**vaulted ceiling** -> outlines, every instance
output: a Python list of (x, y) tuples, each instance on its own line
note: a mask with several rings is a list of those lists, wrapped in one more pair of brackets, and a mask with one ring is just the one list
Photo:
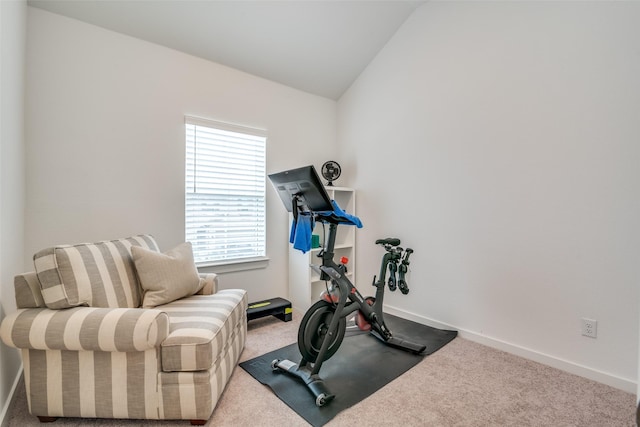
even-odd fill
[(191, 54), (314, 94), (337, 100), (348, 88), (416, 8), (426, 1), (384, 0), (289, 0), (285, 1), (191, 0), (28, 0), (29, 5)]

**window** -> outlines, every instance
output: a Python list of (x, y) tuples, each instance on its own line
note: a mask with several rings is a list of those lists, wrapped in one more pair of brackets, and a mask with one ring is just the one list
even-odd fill
[(224, 264), (256, 260), (265, 257), (266, 235), (265, 203), (266, 159), (266, 132), (262, 131), (190, 117), (186, 117), (186, 165), (185, 230), (186, 240), (192, 243), (195, 263), (200, 264)]

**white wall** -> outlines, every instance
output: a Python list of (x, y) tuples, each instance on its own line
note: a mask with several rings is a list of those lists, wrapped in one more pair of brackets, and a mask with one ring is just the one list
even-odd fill
[[(267, 169), (269, 173), (312, 163), (320, 166), (335, 145), (336, 103), (179, 52), (34, 8), (29, 8), (27, 63), (27, 202), (25, 255), (28, 259), (36, 251), (53, 244), (92, 241), (126, 236), (136, 233), (152, 233), (164, 251), (184, 240), (184, 115), (191, 115), (268, 130)], [(286, 211), (268, 182), (267, 197), (267, 254), (270, 258), (269, 268), (240, 273), (226, 274), (221, 279), (221, 287), (240, 287), (248, 289), (250, 301), (287, 295), (287, 255), (288, 236)]]
[[(457, 327), (468, 337), (635, 392), (638, 364), (638, 299), (640, 235), (640, 127), (640, 25), (640, 2), (428, 2), (415, 12), (338, 103), (338, 142), (343, 151), (343, 165), (358, 191), (358, 213), (366, 226), (358, 234), (358, 276), (361, 280), (376, 273), (382, 251), (373, 245), (374, 239), (394, 235), (416, 250), (411, 262), (410, 295), (389, 294), (388, 305), (419, 320)], [(583, 316), (598, 320), (598, 339), (581, 337), (580, 320)]]
[[(26, 1), (0, 1), (0, 195), (0, 321), (5, 317), (5, 313), (15, 311), (13, 276), (23, 270), (24, 205), (24, 82), (26, 19)], [(0, 342), (0, 425), (4, 425), (6, 412), (12, 392), (20, 371), (21, 364), (18, 351)]]

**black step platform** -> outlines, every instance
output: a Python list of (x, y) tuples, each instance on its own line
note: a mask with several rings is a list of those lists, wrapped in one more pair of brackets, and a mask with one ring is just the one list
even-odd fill
[(285, 322), (292, 320), (292, 308), (291, 304), (288, 300), (281, 298), (273, 298), (267, 300), (250, 303), (247, 310), (247, 319), (251, 320), (271, 315), (276, 317)]

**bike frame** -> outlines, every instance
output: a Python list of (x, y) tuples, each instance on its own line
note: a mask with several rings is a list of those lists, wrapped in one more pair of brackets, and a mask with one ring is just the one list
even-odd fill
[[(334, 285), (338, 285), (339, 293), (339, 298), (336, 304), (335, 312), (328, 329), (328, 334), (336, 333), (339, 320), (348, 316), (357, 310), (361, 311), (379, 337), (386, 342), (393, 336), (383, 320), (383, 308), (385, 277), (388, 262), (391, 258), (386, 253), (381, 268), (380, 280), (373, 284), (376, 288), (375, 301), (371, 306), (344, 273), (344, 266), (337, 264), (334, 260), (335, 243), (338, 223), (329, 223), (329, 235), (324, 249), (322, 253), (322, 266), (311, 266), (320, 273), (322, 279), (330, 279)], [(331, 340), (325, 339), (316, 358), (318, 362), (313, 366), (312, 374), (318, 374)]]
[[(341, 320), (358, 311), (371, 326), (370, 333), (387, 345), (417, 354), (423, 352), (426, 346), (393, 335), (384, 322), (383, 313), (383, 307), (385, 280), (386, 271), (390, 263), (398, 262), (400, 252), (388, 249), (395, 247), (392, 243), (383, 241), (388, 252), (383, 256), (379, 279), (372, 284), (376, 287), (375, 300), (371, 305), (369, 300), (362, 295), (346, 275), (346, 267), (342, 264), (337, 264), (334, 260), (337, 228), (341, 221), (332, 217), (316, 214), (315, 219), (329, 224), (329, 233), (325, 246), (319, 255), (322, 259), (321, 265), (311, 265), (312, 269), (320, 274), (320, 280), (330, 280), (333, 286), (338, 288), (339, 294), (336, 302), (332, 296), (324, 300), (328, 304), (333, 304), (333, 314), (326, 329), (321, 332), (326, 335), (313, 362), (303, 357), (299, 364), (288, 360), (275, 359), (271, 366), (273, 370), (285, 372), (302, 380), (315, 397), (317, 406), (323, 406), (336, 397), (327, 387), (319, 374), (332, 342), (343, 331), (339, 329)], [(399, 243), (399, 239), (386, 239), (395, 241)]]

